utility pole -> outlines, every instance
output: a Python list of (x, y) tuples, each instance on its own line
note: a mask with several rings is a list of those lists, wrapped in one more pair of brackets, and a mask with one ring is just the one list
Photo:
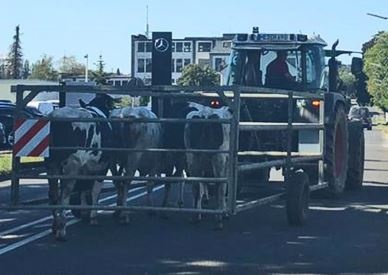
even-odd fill
[(87, 84), (88, 80), (88, 54), (87, 54), (83, 57), (86, 59), (85, 72), (85, 81)]

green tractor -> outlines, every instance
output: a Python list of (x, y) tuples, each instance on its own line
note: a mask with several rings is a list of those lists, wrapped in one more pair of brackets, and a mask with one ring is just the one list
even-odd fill
[[(258, 32), (258, 28), (254, 28), (252, 34), (238, 34), (233, 41), (231, 54), (228, 66), (223, 75), (224, 85), (234, 85), (262, 87), (258, 90), (263, 91), (267, 88), (320, 94), (324, 94), (325, 133), (324, 152), (324, 179), (328, 184), (330, 193), (337, 195), (343, 192), (345, 188), (358, 189), (362, 187), (364, 166), (364, 134), (362, 126), (359, 122), (349, 121), (347, 114), (350, 108), (350, 100), (346, 97), (338, 72), (339, 62), (335, 59), (338, 55), (352, 52), (335, 50), (339, 41), (335, 42), (330, 50), (325, 50), (326, 42), (318, 36), (311, 37), (301, 34), (266, 34)], [(287, 122), (288, 117), (287, 108), (287, 100), (271, 99), (243, 100), (241, 115), (241, 120), (263, 122)], [(279, 134), (279, 131), (267, 131), (247, 134), (240, 133), (240, 150), (285, 151), (286, 143), (285, 133)], [(294, 107), (293, 122), (319, 122), (319, 101), (312, 99), (295, 99), (293, 103)], [(293, 151), (297, 152), (303, 150), (319, 152), (319, 133), (315, 130), (302, 130), (293, 132), (292, 145)], [(316, 184), (318, 180), (318, 164), (308, 163), (294, 169), (303, 169), (309, 178), (310, 184)], [(269, 180), (269, 169), (261, 169), (242, 175), (245, 179), (264, 182)], [(358, 73), (362, 71), (362, 59), (353, 57), (352, 66), (352, 73)], [(238, 160), (244, 162), (254, 161), (247, 156)]]

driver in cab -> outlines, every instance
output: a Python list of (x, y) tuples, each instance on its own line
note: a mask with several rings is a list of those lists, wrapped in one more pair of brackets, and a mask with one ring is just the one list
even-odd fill
[(266, 73), (266, 81), (265, 86), (272, 88), (289, 88), (295, 82), (295, 78), (290, 74), (288, 65), (286, 61), (287, 59), (287, 51), (282, 50), (277, 52), (277, 57), (267, 66)]

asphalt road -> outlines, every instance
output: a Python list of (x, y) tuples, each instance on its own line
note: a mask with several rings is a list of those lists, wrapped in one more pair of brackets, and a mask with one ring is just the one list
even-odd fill
[[(282, 202), (240, 213), (227, 221), (223, 231), (213, 231), (213, 218), (207, 216), (201, 224), (194, 225), (189, 222), (189, 216), (182, 214), (170, 214), (168, 220), (157, 215), (152, 217), (143, 213), (133, 213), (129, 226), (119, 226), (113, 220), (110, 214), (100, 214), (98, 226), (93, 226), (72, 220), (73, 225), (68, 227), (68, 241), (63, 243), (54, 241), (49, 229), (51, 220), (47, 212), (32, 213), (25, 211), (10, 213), (0, 212), (0, 274), (214, 274), (305, 273), (388, 273), (388, 140), (383, 139), (379, 131), (366, 131), (366, 169), (364, 179), (364, 189), (360, 192), (347, 192), (339, 199), (331, 200), (315, 194), (311, 201), (308, 223), (302, 227), (289, 227), (286, 222), (284, 206)], [(34, 196), (46, 192), (44, 184), (32, 183), (27, 188), (36, 191), (25, 191), (27, 195), (34, 193)], [(144, 189), (136, 189), (130, 192), (132, 203), (141, 203), (143, 199)], [(107, 193), (103, 195), (106, 204), (114, 203), (114, 198), (108, 198), (114, 194)], [(0, 198), (4, 198), (6, 190), (4, 182), (0, 188)], [(158, 190), (155, 194), (162, 194), (164, 190)], [(190, 194), (189, 188), (185, 191)]]

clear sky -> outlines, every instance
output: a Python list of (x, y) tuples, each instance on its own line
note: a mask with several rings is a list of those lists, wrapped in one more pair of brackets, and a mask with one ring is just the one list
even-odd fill
[(362, 43), (370, 39), (372, 35), (379, 31), (388, 29), (388, 21), (366, 16), (367, 12), (388, 16), (388, 1), (380, 0), (327, 0), (323, 1), (303, 0), (240, 0), (236, 1), (222, 0), (197, 0), (193, 1), (179, 0), (107, 0), (0, 0), (0, 56), (5, 55), (9, 49), (16, 25), (20, 25), (24, 57), (34, 62), (44, 54), (52, 55), (56, 61), (64, 55), (75, 55), (79, 62), (84, 62), (83, 55), (89, 54), (89, 67), (93, 67), (101, 53), (106, 64), (106, 70), (110, 71), (120, 67), (121, 72), (130, 73), (130, 35), (145, 32), (146, 5), (149, 5), (149, 22), (151, 31), (172, 31), (175, 38), (181, 38), (187, 36), (219, 36), (225, 33), (251, 32), (252, 26), (259, 26), (261, 32), (278, 32), (319, 34), (331, 45), (338, 37), (340, 41), (339, 49), (360, 50)]

